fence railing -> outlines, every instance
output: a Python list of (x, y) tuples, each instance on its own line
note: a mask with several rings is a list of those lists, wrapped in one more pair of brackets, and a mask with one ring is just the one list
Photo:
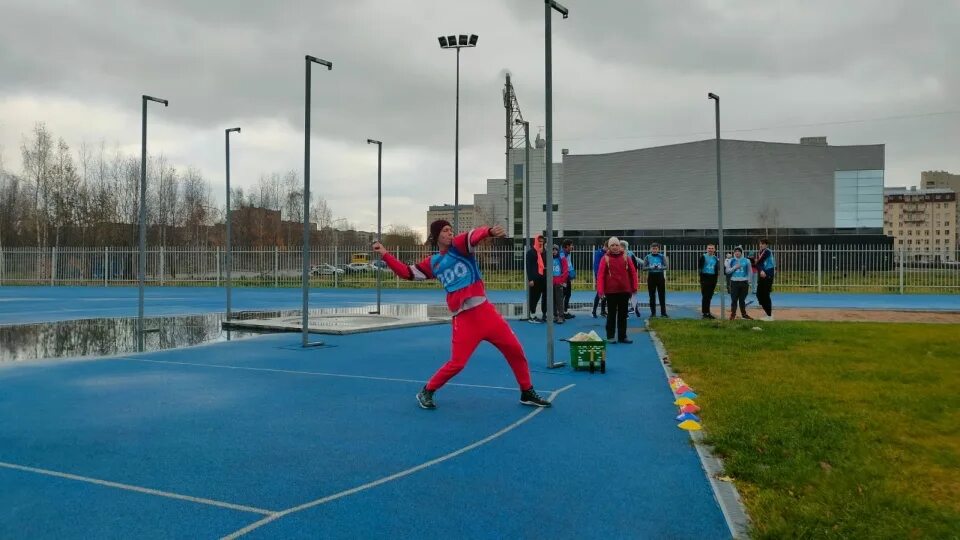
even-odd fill
[[(960, 255), (959, 251), (919, 251), (866, 246), (811, 245), (775, 249), (777, 264), (776, 290), (813, 292), (960, 293)], [(138, 252), (132, 248), (86, 248), (61, 247), (57, 248), (0, 248), (0, 285), (65, 285), (128, 286), (137, 284)], [(374, 287), (378, 272), (385, 288), (437, 287), (431, 283), (407, 282), (372, 264), (376, 257), (365, 247), (317, 246), (310, 251), (311, 287)], [(222, 286), (226, 277), (225, 254), (223, 249), (173, 248), (152, 248), (147, 251), (145, 282), (151, 286)], [(232, 253), (231, 279), (235, 286), (277, 287), (301, 287), (302, 252), (300, 248), (235, 248)], [(525, 282), (523, 248), (496, 248), (481, 245), (476, 253), (488, 289), (522, 289)], [(668, 259), (667, 284), (671, 290), (694, 290), (698, 289), (697, 258), (704, 250), (690, 247), (676, 248), (664, 247)], [(577, 289), (594, 288), (593, 247), (577, 246), (571, 254), (577, 277), (574, 282)], [(391, 253), (405, 261), (414, 262), (428, 254), (421, 248), (390, 248)]]

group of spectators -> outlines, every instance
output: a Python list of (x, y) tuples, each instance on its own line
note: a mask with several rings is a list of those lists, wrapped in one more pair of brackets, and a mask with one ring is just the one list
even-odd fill
[[(606, 336), (609, 342), (632, 343), (626, 332), (628, 315), (631, 310), (640, 318), (640, 301), (634, 301), (638, 289), (640, 276), (645, 272), (651, 318), (657, 316), (658, 304), (661, 317), (668, 317), (666, 304), (665, 275), (669, 267), (668, 257), (660, 252), (660, 245), (655, 242), (650, 245), (649, 252), (640, 258), (629, 249), (629, 243), (613, 237), (593, 253), (593, 265), (596, 287), (592, 316), (596, 319), (598, 306), (602, 317), (606, 317)], [(701, 292), (701, 314), (704, 319), (716, 319), (709, 311), (722, 267), (731, 299), (730, 320), (735, 319), (738, 307), (742, 318), (753, 319), (746, 312), (746, 299), (753, 283), (757, 299), (765, 314), (764, 320), (773, 321), (771, 293), (776, 270), (775, 258), (767, 240), (762, 238), (759, 243), (760, 249), (752, 257), (744, 256), (743, 248), (739, 245), (720, 262), (715, 244), (709, 244), (705, 252), (699, 256), (697, 265)], [(554, 294), (554, 312), (550, 315), (558, 325), (575, 316), (569, 312), (572, 282), (577, 277), (572, 258), (573, 242), (569, 239), (554, 247), (550, 258), (545, 255), (543, 235), (538, 235), (526, 255), (525, 264), (528, 289), (529, 321), (535, 323), (546, 322), (546, 294)], [(538, 303), (541, 310), (541, 318), (535, 316)], [(549, 264), (551, 271), (549, 285), (546, 270)]]

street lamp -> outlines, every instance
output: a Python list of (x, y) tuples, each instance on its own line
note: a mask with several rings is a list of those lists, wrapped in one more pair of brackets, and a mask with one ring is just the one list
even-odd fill
[(146, 254), (145, 250), (146, 240), (146, 169), (147, 147), (147, 101), (162, 103), (165, 107), (169, 106), (167, 100), (146, 95), (142, 95), (142, 130), (141, 163), (140, 194), (139, 219), (140, 223), (139, 232), (138, 294), (138, 318), (137, 327), (139, 352), (143, 352), (144, 346), (144, 287), (146, 264)]
[(225, 129), (226, 165), (226, 270), (226, 320), (229, 321), (231, 314), (231, 278), (232, 260), (231, 227), (232, 220), (231, 213), (231, 205), (230, 198), (231, 194), (230, 181), (230, 133), (235, 132), (240, 133), (241, 128), (239, 127)]
[(455, 140), (455, 186), (454, 209), (454, 225), (453, 223), (454, 234), (459, 232), (459, 163), (459, 81), (460, 49), (467, 47), (471, 48), (476, 46), (478, 39), (477, 34), (461, 34), (459, 35), (439, 36), (438, 40), (439, 44), (442, 49), (455, 49), (457, 53), (456, 94), (456, 117)]
[[(381, 241), (382, 205), (382, 142), (377, 140), (367, 139), (367, 144), (376, 144), (378, 148), (377, 203), (377, 242)], [(375, 314), (381, 314), (381, 268), (377, 265), (376, 272), (377, 306)], [(377, 260), (383, 260), (378, 254)]]
[[(552, 282), (553, 212), (552, 181), (552, 35), (552, 9), (562, 14), (564, 19), (568, 18), (569, 12), (565, 7), (553, 0), (545, 0), (545, 124), (546, 136), (545, 169), (546, 199), (546, 235), (545, 257), (550, 257), (550, 276), (546, 276), (548, 285)], [(555, 368), (564, 366), (565, 362), (554, 362), (554, 330), (553, 325), (554, 295), (548, 292), (546, 296), (547, 313), (547, 368)]]
[[(717, 194), (718, 216), (718, 255), (724, 256), (724, 242), (722, 212), (721, 179), (720, 135), (720, 97), (712, 92), (708, 94), (708, 99), (715, 100), (716, 147), (716, 158)], [(725, 311), (725, 286), (726, 282), (725, 275), (719, 280), (720, 288), (720, 315), (719, 319), (721, 323), (724, 319)]]
[[(309, 290), (310, 254), (310, 223), (309, 218), (310, 196), (310, 162), (311, 108), (311, 64), (315, 63), (325, 66), (332, 71), (332, 63), (306, 54), (305, 59), (305, 108), (304, 161), (304, 185), (303, 196), (304, 200), (303, 225), (302, 270), (302, 346), (307, 348), (309, 331)], [(323, 345), (321, 341), (312, 345)]]
[[(523, 219), (525, 230), (524, 234), (525, 238), (524, 265), (524, 282), (529, 294), (530, 285), (526, 278), (527, 274), (526, 262), (528, 253), (531, 247), (530, 214), (529, 173), (530, 157), (529, 122), (519, 118), (514, 121), (519, 125), (523, 125), (525, 138), (525, 154), (524, 177), (523, 195), (524, 201), (524, 210)], [(529, 309), (529, 301), (525, 299), (523, 310), (524, 318), (529, 318), (530, 314)]]

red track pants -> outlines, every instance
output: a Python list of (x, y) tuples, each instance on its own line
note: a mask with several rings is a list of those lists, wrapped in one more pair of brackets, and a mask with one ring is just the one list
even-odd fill
[(514, 373), (521, 390), (526, 390), (532, 388), (528, 364), (521, 346), (515, 334), (504, 319), (489, 301), (452, 317), (452, 352), (450, 360), (440, 368), (428, 382), (426, 388), (432, 391), (439, 389), (464, 368), (470, 357), (481, 341), (488, 341), (504, 355)]

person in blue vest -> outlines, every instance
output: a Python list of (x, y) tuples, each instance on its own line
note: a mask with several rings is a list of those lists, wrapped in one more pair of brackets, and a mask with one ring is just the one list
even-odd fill
[(486, 296), (484, 284), (475, 256), (476, 246), (486, 238), (503, 238), (507, 234), (502, 226), (479, 227), (455, 236), (449, 222), (441, 219), (430, 223), (430, 241), (434, 252), (417, 263), (411, 264), (404, 263), (388, 252), (379, 241), (373, 242), (373, 250), (381, 256), (390, 269), (402, 279), (417, 280), (437, 279), (446, 291), (446, 303), (452, 315), (451, 353), (448, 361), (440, 367), (416, 396), (419, 406), (424, 409), (436, 409), (434, 394), (465, 367), (472, 354), (483, 340), (489, 342), (501, 352), (512, 370), (520, 390), (520, 403), (528, 406), (551, 407), (552, 403), (538, 395), (533, 387), (528, 363), (521, 344), (510, 326)]
[(734, 249), (732, 258), (727, 260), (725, 266), (725, 272), (730, 278), (729, 286), (731, 301), (731, 311), (729, 315), (730, 320), (736, 319), (736, 311), (738, 304), (743, 319), (749, 320), (753, 318), (747, 314), (745, 300), (749, 291), (749, 286), (750, 276), (752, 272), (752, 263), (744, 256), (742, 247), (738, 246)]
[(708, 243), (706, 252), (700, 255), (698, 259), (698, 269), (700, 286), (702, 299), (701, 304), (702, 319), (715, 319), (710, 310), (711, 302), (717, 285), (720, 267), (720, 261), (716, 254), (716, 246)]
[(764, 320), (773, 322), (771, 293), (776, 272), (776, 263), (774, 253), (769, 247), (768, 239), (764, 238), (759, 241), (759, 250), (755, 259), (755, 265), (758, 272), (758, 278), (756, 292), (757, 299), (765, 313)]
[(668, 262), (667, 257), (659, 252), (660, 245), (656, 241), (650, 245), (650, 251), (642, 260), (643, 269), (647, 272), (647, 282), (651, 317), (656, 317), (657, 299), (659, 299), (661, 316), (668, 317), (666, 310), (665, 295), (665, 271), (668, 267)]
[(594, 279), (596, 291), (593, 304), (592, 315), (593, 318), (597, 318), (597, 308), (599, 303), (602, 318), (607, 316), (607, 304), (606, 297), (600, 292), (598, 274), (600, 264), (603, 258), (607, 253), (607, 246), (605, 243), (595, 250), (593, 256), (593, 263)]
[(576, 272), (574, 267), (572, 254), (573, 248), (573, 241), (569, 239), (565, 239), (562, 244), (561, 256), (567, 261), (568, 271), (568, 277), (564, 286), (563, 303), (564, 308), (563, 315), (564, 319), (570, 319), (575, 318), (575, 315), (569, 312), (569, 308), (572, 291), (572, 282), (576, 277)]

